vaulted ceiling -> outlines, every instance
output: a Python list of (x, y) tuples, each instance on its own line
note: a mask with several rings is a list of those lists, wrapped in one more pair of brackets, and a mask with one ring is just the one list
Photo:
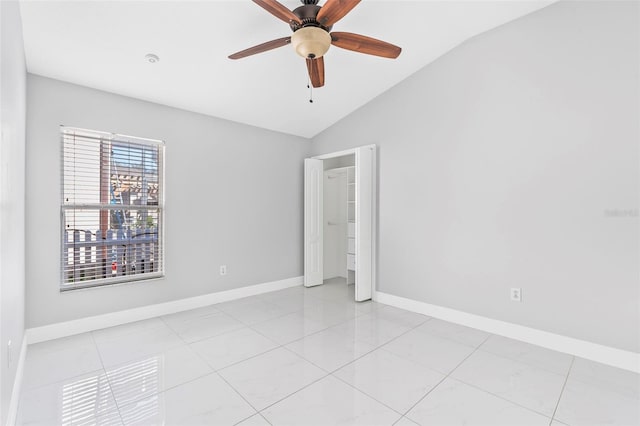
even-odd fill
[[(29, 72), (102, 90), (304, 137), (312, 137), (471, 37), (544, 7), (555, 0), (468, 1), (446, 0), (385, 1), (365, 0), (334, 26), (333, 30), (359, 33), (387, 41), (404, 48), (397, 60), (384, 59), (332, 47), (325, 56), (326, 86), (313, 90), (314, 103), (310, 103), (305, 61), (288, 46), (239, 60), (228, 60), (228, 54), (266, 41), (290, 35), (289, 26), (248, 0), (222, 1), (215, 0), (189, 1), (21, 1), (27, 67)], [(147, 53), (156, 54), (161, 60), (153, 64), (144, 60)], [(291, 10), (300, 5), (299, 0), (281, 0)]]

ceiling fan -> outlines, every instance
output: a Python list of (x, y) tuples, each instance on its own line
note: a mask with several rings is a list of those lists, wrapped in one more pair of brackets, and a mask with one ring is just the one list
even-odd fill
[(383, 41), (357, 34), (345, 32), (331, 32), (332, 26), (354, 8), (361, 0), (327, 0), (323, 6), (317, 6), (318, 0), (301, 0), (303, 5), (291, 11), (276, 0), (252, 0), (257, 4), (278, 18), (288, 23), (293, 32), (292, 36), (284, 37), (263, 43), (230, 55), (229, 59), (239, 59), (287, 45), (292, 44), (296, 52), (306, 60), (309, 76), (313, 87), (322, 87), (324, 83), (324, 63), (323, 56), (328, 50), (331, 45), (361, 53), (394, 59), (398, 57), (402, 48)]

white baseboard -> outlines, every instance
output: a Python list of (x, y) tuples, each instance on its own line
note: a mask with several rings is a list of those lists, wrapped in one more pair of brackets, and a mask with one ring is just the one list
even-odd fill
[(16, 425), (19, 400), (26, 356), (28, 340), (26, 334), (23, 337), (15, 377), (10, 401), (8, 409), (6, 426)]
[(640, 354), (544, 331), (508, 322), (493, 319), (448, 308), (376, 291), (373, 298), (378, 302), (440, 319), (478, 329), (494, 334), (511, 338), (580, 357), (616, 367), (640, 373)]
[(128, 323), (170, 314), (255, 295), (302, 285), (303, 276), (243, 287), (235, 289), (157, 304), (121, 311), (38, 327), (27, 329), (26, 334), (29, 344), (37, 343)]

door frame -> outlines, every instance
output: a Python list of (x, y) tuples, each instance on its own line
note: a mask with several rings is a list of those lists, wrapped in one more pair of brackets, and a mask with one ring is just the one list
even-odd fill
[[(371, 166), (371, 257), (371, 299), (375, 300), (377, 284), (377, 233), (378, 217), (377, 184), (377, 145), (371, 144), (335, 152), (313, 156), (308, 158), (316, 160), (325, 160), (348, 155), (354, 155), (356, 168), (356, 179), (358, 179), (358, 165), (359, 151), (364, 149), (371, 150), (372, 163)], [(359, 244), (360, 235), (356, 235), (356, 245)], [(359, 201), (356, 204), (358, 207)]]

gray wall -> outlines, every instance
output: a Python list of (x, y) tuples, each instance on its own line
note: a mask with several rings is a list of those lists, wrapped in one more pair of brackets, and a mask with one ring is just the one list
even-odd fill
[[(640, 352), (638, 205), (639, 201), (639, 25), (638, 2), (607, 2), (561, 2), (479, 36), (463, 44), (313, 139), (313, 151), (316, 155), (375, 142), (379, 147), (379, 291), (633, 351)], [(522, 287), (523, 303), (509, 301), (509, 287)]]
[[(1, 128), (0, 151), (0, 424), (6, 424), (8, 409), (24, 334), (25, 300), (25, 149), (26, 82), (25, 62), (19, 6), (17, 1), (0, 1), (0, 124)], [(12, 341), (11, 362), (7, 359), (8, 355), (6, 348), (8, 340)]]
[[(27, 327), (33, 327), (298, 276), (302, 275), (302, 196), (303, 160), (310, 148), (309, 140), (252, 127), (32, 75), (28, 75), (27, 150)], [(166, 144), (166, 278), (161, 280), (59, 293), (60, 210), (60, 148), (59, 127), (65, 125), (164, 140)], [(217, 272), (220, 264), (227, 264), (228, 274), (222, 278)]]

